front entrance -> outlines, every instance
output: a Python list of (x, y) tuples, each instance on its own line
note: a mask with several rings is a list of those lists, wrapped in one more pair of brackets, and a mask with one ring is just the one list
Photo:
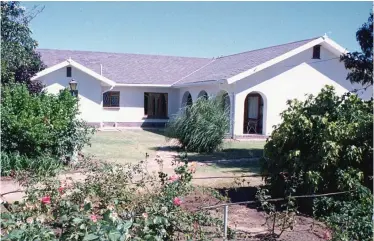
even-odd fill
[(263, 109), (264, 103), (263, 99), (260, 94), (256, 93), (251, 93), (249, 94), (248, 94), (245, 100), (244, 109), (244, 118), (243, 133), (246, 134), (263, 134)]

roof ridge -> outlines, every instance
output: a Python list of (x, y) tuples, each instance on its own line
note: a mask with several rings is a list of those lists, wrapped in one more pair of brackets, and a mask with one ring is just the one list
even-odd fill
[(212, 63), (215, 62), (216, 58), (213, 58), (211, 62), (210, 60), (210, 62), (195, 70), (187, 75), (172, 83), (171, 86), (172, 86), (186, 78), (197, 72), (201, 70)]
[(321, 36), (317, 37), (316, 37), (308, 39), (295, 41), (282, 44), (275, 45), (261, 48), (257, 49), (255, 49), (251, 50), (238, 53), (227, 55), (221, 57), (218, 59), (228, 57), (241, 54), (257, 51), (266, 49), (276, 47), (282, 46), (290, 44), (292, 44), (305, 41), (314, 40), (320, 38)]
[(203, 59), (208, 60), (212, 58), (207, 57), (194, 57), (182, 56), (170, 55), (152, 54), (131, 53), (117, 52), (111, 52), (99, 51), (81, 50), (62, 49), (53, 49), (43, 48), (39, 48), (35, 50), (37, 51), (41, 50), (48, 51), (66, 51), (77, 52), (94, 53), (109, 54), (128, 55), (133, 55), (152, 56), (170, 57), (181, 58), (199, 59)]

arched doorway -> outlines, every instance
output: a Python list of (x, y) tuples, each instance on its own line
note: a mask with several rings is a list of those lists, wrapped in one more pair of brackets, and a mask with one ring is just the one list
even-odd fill
[(205, 90), (201, 90), (203, 91), (200, 91), (199, 95), (198, 93), (198, 98), (204, 98), (206, 101), (208, 99), (208, 95), (206, 91)]
[(183, 108), (187, 106), (191, 106), (193, 104), (192, 97), (189, 91), (186, 91), (183, 96), (181, 106)]
[(245, 100), (244, 107), (244, 118), (243, 133), (248, 134), (263, 134), (263, 117), (264, 101), (262, 97), (259, 93), (255, 93), (253, 92), (248, 94)]

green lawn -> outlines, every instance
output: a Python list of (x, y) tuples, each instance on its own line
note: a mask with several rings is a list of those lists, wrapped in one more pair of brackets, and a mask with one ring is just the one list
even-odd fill
[(125, 130), (121, 131), (101, 131), (96, 133), (91, 140), (91, 147), (84, 147), (83, 154), (94, 155), (96, 158), (108, 161), (114, 161), (123, 163), (128, 162), (136, 162), (145, 159), (146, 152), (150, 157), (155, 156), (158, 146), (166, 145), (166, 140), (164, 136), (155, 132), (151, 132), (140, 130)]
[[(114, 161), (122, 163), (139, 161), (145, 158), (146, 152), (151, 157), (155, 157), (158, 147), (168, 147), (169, 145), (164, 135), (162, 135), (162, 131), (157, 132), (153, 131), (135, 130), (124, 130), (120, 131), (102, 131), (95, 134), (92, 139), (92, 146), (84, 148), (83, 153), (96, 156), (96, 158), (109, 161)], [(201, 162), (209, 162), (226, 159), (234, 159), (260, 157), (263, 153), (263, 149), (265, 142), (261, 141), (226, 141), (221, 151), (209, 154), (188, 153), (188, 159)], [(215, 167), (228, 168), (233, 167), (244, 168), (242, 162), (234, 162), (231, 164), (226, 162), (214, 164)], [(246, 166), (249, 162), (244, 162)]]

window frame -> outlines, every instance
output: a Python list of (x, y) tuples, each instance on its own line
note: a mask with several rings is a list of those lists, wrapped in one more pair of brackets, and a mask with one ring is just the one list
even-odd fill
[(313, 59), (321, 59), (321, 45), (317, 45), (313, 46), (312, 60)]
[[(120, 108), (120, 91), (107, 91), (102, 94), (102, 104), (104, 108)], [(118, 106), (116, 105), (112, 105), (112, 101), (111, 100), (112, 96), (118, 96)], [(109, 100), (109, 104), (105, 104), (104, 99), (104, 95), (106, 94), (110, 95), (108, 96)]]
[(66, 66), (66, 77), (72, 77), (72, 67), (68, 66), (67, 68)]
[[(144, 92), (143, 96), (144, 98), (143, 111), (144, 109), (144, 118), (147, 119), (169, 119), (168, 114), (168, 93), (162, 92)], [(150, 94), (157, 95), (164, 95), (165, 101), (165, 105), (164, 116), (153, 115), (149, 115), (149, 111), (148, 106), (149, 98)], [(146, 95), (148, 95), (147, 98), (147, 105), (146, 102)]]

